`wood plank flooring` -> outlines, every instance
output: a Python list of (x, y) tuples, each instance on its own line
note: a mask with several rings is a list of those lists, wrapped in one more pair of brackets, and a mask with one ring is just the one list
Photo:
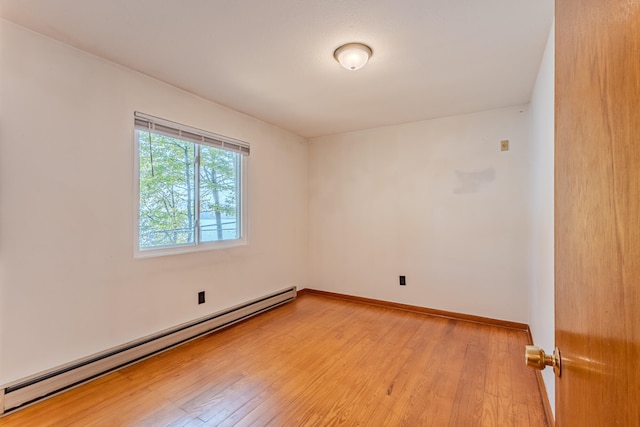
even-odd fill
[(528, 338), (524, 332), (307, 294), (290, 303), (225, 330), (215, 333), (98, 379), (0, 419), (0, 426), (321, 426), (336, 425), (353, 426), (523, 426), (530, 427), (547, 426), (534, 372), (523, 365), (523, 353)]

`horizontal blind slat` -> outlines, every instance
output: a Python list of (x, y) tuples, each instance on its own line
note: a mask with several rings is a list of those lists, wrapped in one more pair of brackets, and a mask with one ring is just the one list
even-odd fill
[(139, 130), (150, 131), (170, 137), (179, 138), (185, 140), (239, 153), (243, 155), (250, 155), (250, 144), (246, 142), (238, 140), (177, 123), (171, 121), (148, 115), (135, 111), (134, 118), (135, 128)]

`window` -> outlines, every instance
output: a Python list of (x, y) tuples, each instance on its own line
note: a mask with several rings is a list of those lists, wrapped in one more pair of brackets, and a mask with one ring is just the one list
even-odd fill
[(137, 221), (136, 256), (153, 256), (238, 245), (246, 242), (246, 221), (243, 185), (245, 181), (249, 144), (136, 112), (135, 119), (137, 198)]

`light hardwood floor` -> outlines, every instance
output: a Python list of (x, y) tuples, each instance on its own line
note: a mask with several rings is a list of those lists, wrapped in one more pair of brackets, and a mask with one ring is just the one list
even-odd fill
[(546, 426), (542, 402), (533, 371), (524, 366), (523, 354), (528, 335), (524, 332), (307, 294), (285, 305), (227, 329), (207, 336), (76, 388), (0, 419), (1, 426), (192, 426), (211, 425), (300, 426), (304, 425), (385, 426)]

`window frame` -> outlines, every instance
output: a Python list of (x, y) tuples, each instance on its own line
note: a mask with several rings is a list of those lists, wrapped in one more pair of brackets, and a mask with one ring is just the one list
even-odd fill
[[(166, 135), (194, 144), (197, 154), (194, 160), (195, 178), (195, 212), (194, 243), (187, 243), (147, 248), (140, 248), (140, 142), (135, 132), (141, 128), (134, 123), (133, 129), (134, 149), (134, 218), (133, 231), (134, 258), (147, 258), (230, 248), (247, 245), (248, 241), (249, 220), (248, 215), (248, 192), (249, 144), (241, 141), (145, 114), (136, 111), (133, 116), (137, 118), (141, 117), (151, 122), (164, 126), (169, 125), (176, 129), (203, 136), (203, 142), (198, 142), (175, 135)], [(201, 241), (202, 231), (200, 225), (200, 154), (202, 145), (233, 152), (239, 153), (240, 159), (238, 166), (240, 170), (237, 176), (236, 189), (236, 202), (238, 206), (239, 238), (205, 242)], [(233, 150), (225, 149), (225, 144), (242, 148)], [(215, 140), (218, 145), (204, 143), (206, 136), (206, 141)], [(149, 128), (150, 132), (154, 132), (153, 128)]]

